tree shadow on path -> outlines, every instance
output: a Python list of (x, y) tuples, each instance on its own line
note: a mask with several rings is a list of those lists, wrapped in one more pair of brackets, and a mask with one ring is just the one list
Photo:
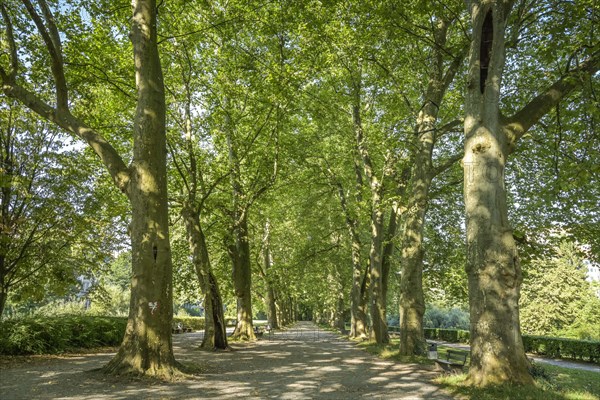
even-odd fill
[(233, 398), (320, 399), (354, 399), (365, 398), (388, 399), (448, 399), (452, 397), (430, 382), (437, 374), (422, 366), (381, 360), (356, 347), (353, 343), (340, 340), (332, 333), (320, 331), (317, 339), (309, 333), (317, 329), (313, 323), (300, 323), (291, 330), (275, 334), (272, 340), (263, 340), (253, 343), (234, 343), (232, 352), (208, 352), (199, 349), (201, 333), (174, 335), (174, 350), (178, 361), (199, 365), (203, 373), (192, 379), (171, 383), (164, 383), (116, 378), (89, 371), (105, 364), (112, 357), (111, 353), (59, 357), (0, 369), (0, 398), (4, 400), (39, 399), (115, 400), (134, 399), (229, 399)]

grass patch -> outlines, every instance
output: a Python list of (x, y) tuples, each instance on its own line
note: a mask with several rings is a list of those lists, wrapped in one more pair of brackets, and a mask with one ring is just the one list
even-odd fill
[(548, 365), (541, 366), (536, 364), (537, 371), (543, 370), (543, 373), (539, 375), (534, 386), (524, 386), (504, 385), (492, 386), (485, 388), (476, 388), (464, 385), (465, 375), (442, 376), (435, 381), (442, 385), (454, 395), (476, 400), (516, 399), (531, 400), (600, 400), (600, 376), (597, 372), (578, 370)]
[[(467, 374), (457, 375), (447, 375), (441, 376), (434, 381), (459, 398), (467, 398), (473, 400), (511, 400), (515, 399), (522, 400), (600, 400), (600, 375), (596, 372), (566, 368), (547, 364), (534, 363), (534, 374), (536, 378), (535, 386), (523, 386), (505, 385), (482, 388), (476, 388), (463, 384)], [(357, 344), (366, 351), (383, 359), (392, 360), (403, 363), (414, 363), (422, 365), (433, 365), (435, 361), (422, 357), (415, 356), (409, 357), (399, 355), (399, 339), (392, 339), (388, 345), (380, 345), (368, 340)], [(438, 358), (442, 359), (446, 358), (446, 351), (452, 347), (438, 346)], [(470, 359), (468, 356), (465, 371), (469, 365)]]
[(370, 353), (383, 359), (392, 360), (404, 363), (410, 363), (424, 365), (433, 365), (434, 361), (422, 356), (401, 356), (399, 353), (399, 339), (392, 338), (389, 344), (383, 345), (369, 341), (365, 341), (358, 343), (358, 346)]

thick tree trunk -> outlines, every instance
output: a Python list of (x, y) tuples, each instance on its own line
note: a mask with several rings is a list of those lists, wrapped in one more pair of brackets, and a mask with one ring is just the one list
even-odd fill
[(431, 158), (433, 146), (433, 133), (435, 118), (437, 114), (437, 106), (432, 101), (428, 101), (419, 114), (417, 126), (417, 145), (418, 150), (414, 160), (414, 164), (410, 188), (410, 196), (405, 214), (405, 222), (402, 237), (400, 300), (400, 355), (422, 355), (425, 350), (425, 341), (423, 329), (423, 318), (425, 307), (422, 283), (423, 259), (423, 235), (430, 183)]
[(253, 329), (251, 286), (251, 264), (247, 222), (246, 214), (244, 212), (234, 230), (234, 244), (230, 249), (233, 266), (233, 271), (232, 271), (235, 294), (237, 298), (237, 324), (232, 337), (241, 340), (247, 340), (251, 341), (256, 339)]
[(164, 86), (156, 39), (156, 5), (154, 0), (138, 0), (133, 2), (133, 13), (131, 38), (133, 43), (138, 101), (134, 126), (134, 147), (128, 195), (132, 205), (131, 237), (132, 241), (132, 278), (130, 312), (124, 340), (117, 354), (105, 368), (104, 372), (142, 374), (171, 379), (176, 373), (171, 337), (171, 327), (173, 314), (172, 303), (172, 270), (168, 223), (166, 165), (166, 142)]
[(505, 57), (504, 50), (505, 23), (510, 9), (510, 2), (494, 1), (490, 4), (472, 1), (470, 7), (473, 25), (473, 34), (465, 111), (464, 195), (466, 211), (467, 249), (467, 262), (466, 269), (469, 285), (471, 361), (468, 380), (473, 384), (479, 386), (509, 382), (513, 384), (530, 384), (534, 381), (529, 373), (520, 330), (518, 302), (522, 277), (518, 254), (507, 215), (507, 199), (504, 181), (504, 171), (509, 151), (509, 144), (499, 120), (499, 97)]
[(362, 158), (364, 171), (368, 179), (371, 192), (371, 206), (372, 210), (371, 221), (370, 273), (371, 321), (372, 325), (371, 338), (380, 344), (389, 343), (389, 338), (385, 313), (385, 302), (383, 298), (382, 265), (383, 235), (383, 211), (381, 210), (383, 198), (383, 183), (375, 176), (373, 167), (365, 141), (361, 119), (360, 92), (360, 87), (355, 87), (355, 103), (352, 108), (353, 120), (357, 146), (359, 152)]

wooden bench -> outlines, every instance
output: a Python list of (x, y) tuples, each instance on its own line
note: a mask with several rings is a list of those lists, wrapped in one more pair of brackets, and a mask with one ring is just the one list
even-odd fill
[(448, 349), (446, 352), (446, 359), (436, 359), (435, 361), (438, 367), (443, 371), (449, 373), (462, 373), (463, 369), (465, 365), (468, 354), (467, 352)]
[(178, 322), (177, 323), (173, 323), (172, 328), (172, 333), (176, 334), (179, 333), (191, 332), (194, 330), (190, 327), (188, 327), (183, 324), (184, 323)]

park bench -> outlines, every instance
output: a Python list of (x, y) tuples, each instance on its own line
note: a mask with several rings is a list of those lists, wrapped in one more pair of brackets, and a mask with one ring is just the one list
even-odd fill
[(174, 334), (180, 333), (191, 332), (194, 330), (190, 327), (186, 326), (182, 323), (180, 322), (176, 322), (178, 323), (173, 323), (172, 328), (172, 333), (176, 333)]
[(258, 326), (255, 326), (254, 329), (254, 333), (256, 337), (262, 337), (264, 332), (262, 328)]
[(442, 369), (444, 372), (451, 373), (461, 373), (465, 365), (468, 354), (467, 352), (448, 349), (446, 352), (446, 359), (436, 359), (435, 361), (438, 367)]

